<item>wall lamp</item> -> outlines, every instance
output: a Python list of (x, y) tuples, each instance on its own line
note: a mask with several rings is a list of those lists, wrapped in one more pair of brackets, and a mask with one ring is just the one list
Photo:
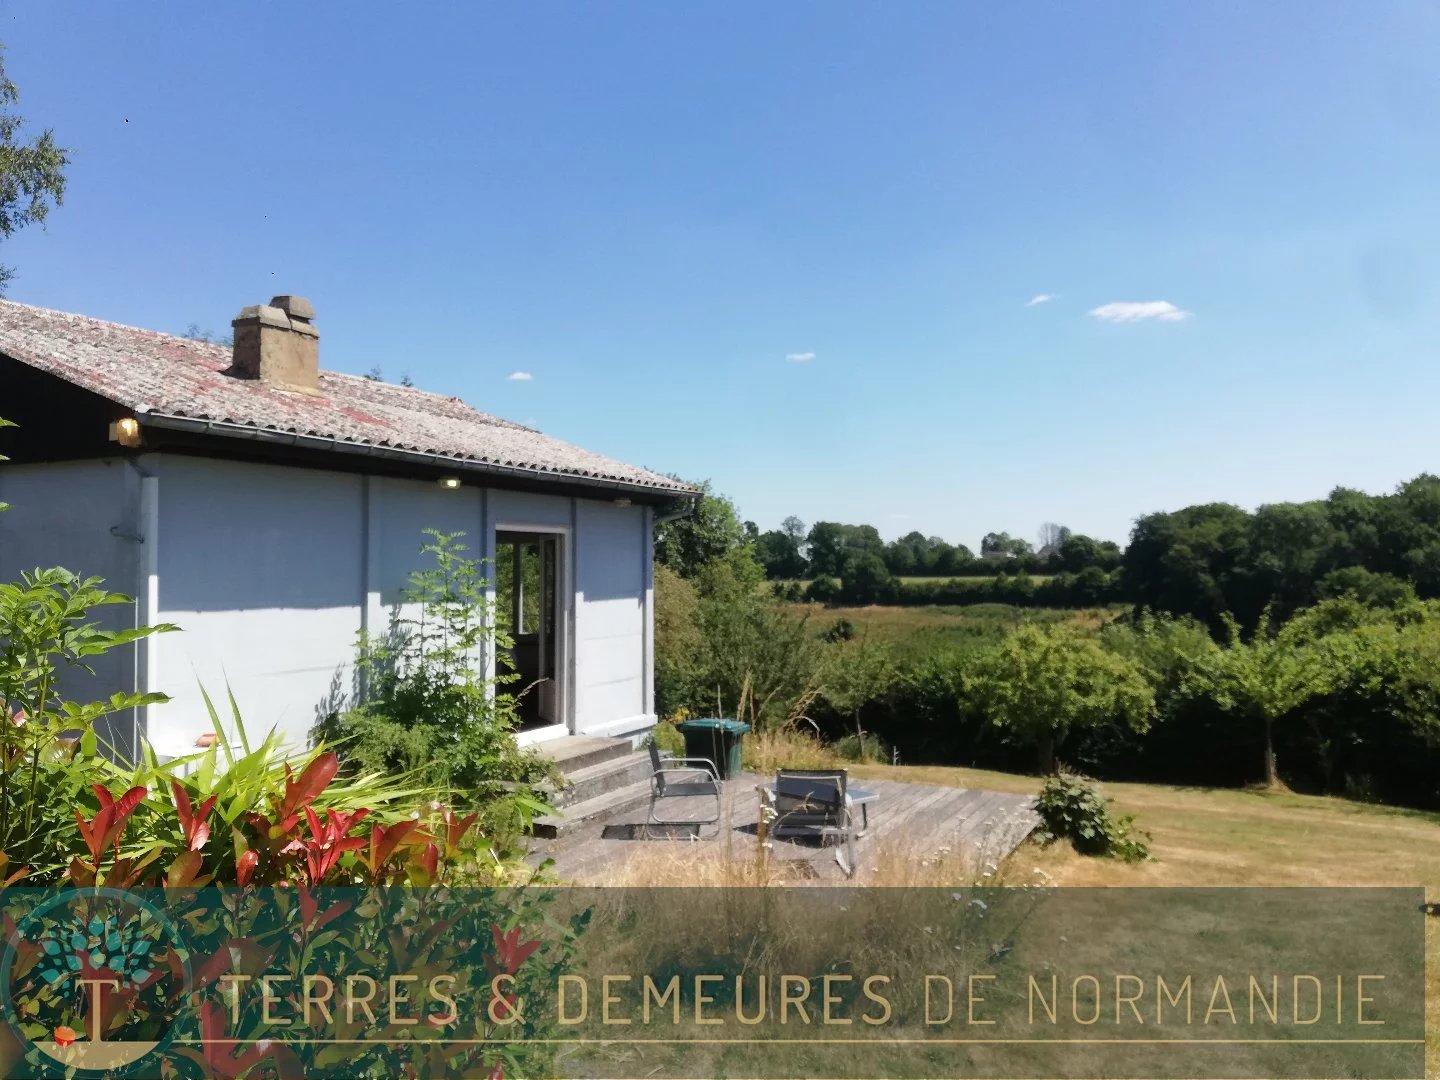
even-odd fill
[(126, 417), (111, 423), (109, 427), (109, 439), (125, 448), (134, 448), (141, 445), (141, 426), (138, 420), (132, 417)]
[(460, 478), (452, 476), (445, 476), (439, 478), (437, 482), (439, 486), (447, 490), (455, 490), (460, 488), (462, 484)]

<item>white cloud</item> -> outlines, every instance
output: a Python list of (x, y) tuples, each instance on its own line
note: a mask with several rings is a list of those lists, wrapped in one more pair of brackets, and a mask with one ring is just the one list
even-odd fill
[(1149, 320), (1166, 321), (1180, 321), (1191, 317), (1191, 312), (1182, 309), (1168, 301), (1123, 301), (1111, 302), (1092, 309), (1088, 314), (1100, 320), (1113, 323), (1126, 323)]
[(813, 352), (802, 352), (790, 353), (786, 355), (785, 359), (790, 362), (797, 363), (806, 363), (812, 361), (816, 358), (817, 354)]
[(533, 374), (523, 371), (516, 371), (507, 376), (508, 381), (533, 381)]
[(1042, 293), (1034, 296), (1026, 303), (1025, 307), (1034, 307), (1051, 301), (1055, 298), (1054, 294), (1048, 294)]

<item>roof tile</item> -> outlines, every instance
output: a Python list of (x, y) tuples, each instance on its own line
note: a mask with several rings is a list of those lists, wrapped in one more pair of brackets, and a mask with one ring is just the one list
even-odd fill
[(322, 369), (319, 396), (297, 394), (226, 374), (231, 364), (230, 348), (0, 299), (0, 351), (14, 359), (139, 412), (237, 424), (280, 433), (304, 435), (445, 456), (467, 462), (686, 493), (695, 489), (665, 475), (626, 465), (473, 408), (457, 398)]

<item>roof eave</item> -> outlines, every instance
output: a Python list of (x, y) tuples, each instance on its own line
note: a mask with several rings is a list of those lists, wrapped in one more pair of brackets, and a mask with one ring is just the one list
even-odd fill
[(698, 489), (678, 486), (667, 487), (609, 478), (501, 464), (411, 449), (387, 446), (336, 437), (311, 435), (231, 422), (136, 410), (142, 424), (160, 429), (291, 446), (323, 452), (410, 462), (416, 465), (451, 470), (456, 472), (531, 481), (543, 485), (552, 484), (585, 487), (611, 493), (622, 493), (659, 500), (695, 500), (702, 494)]

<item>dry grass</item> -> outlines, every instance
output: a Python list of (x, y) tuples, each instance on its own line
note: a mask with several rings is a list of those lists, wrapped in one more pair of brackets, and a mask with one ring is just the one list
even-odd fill
[(836, 753), (811, 732), (796, 722), (783, 727), (752, 733), (746, 736), (743, 746), (745, 767), (747, 771), (763, 776), (771, 775), (780, 768), (816, 769), (844, 765)]
[(977, 852), (913, 849), (902, 840), (888, 840), (883, 850), (864, 855), (861, 875), (853, 881), (832, 872), (826, 877), (817, 877), (814, 864), (807, 860), (775, 857), (760, 848), (757, 838), (739, 837), (728, 829), (719, 840), (638, 845), (635, 853), (608, 868), (599, 879), (584, 883), (609, 887), (684, 888), (744, 888), (801, 885), (812, 886), (955, 887), (972, 885), (1041, 884), (1045, 878), (1027, 866), (1027, 880), (1011, 880), (1006, 861), (982, 842)]
[[(1082, 857), (1060, 845), (1044, 849), (1028, 844), (1015, 857), (1052, 875), (1058, 884), (1078, 886), (1396, 886), (1421, 886), (1440, 899), (1440, 815), (1290, 793), (1117, 783), (1099, 785), (1119, 813), (1136, 815), (1138, 826), (1152, 833), (1153, 861), (1135, 864)], [(1040, 782), (1034, 777), (959, 768), (854, 766), (855, 774), (922, 783), (1016, 792), (1034, 792)]]
[[(1440, 815), (1284, 792), (1204, 789), (1118, 783), (1101, 785), (1117, 812), (1136, 815), (1138, 825), (1151, 833), (1152, 861), (1134, 864), (1079, 856), (1067, 846), (1027, 843), (1007, 861), (1008, 879), (1021, 880), (1036, 870), (1063, 886), (1423, 886), (1430, 901), (1440, 903)], [(856, 767), (856, 775), (879, 775), (918, 782), (1011, 791), (1034, 791), (1036, 778), (969, 769)], [(1440, 985), (1440, 919), (1430, 919), (1427, 931), (1427, 979), (1432, 989), (1427, 1001), (1427, 1076), (1440, 1076), (1440, 995), (1432, 991)]]
[[(1440, 815), (1281, 792), (1197, 789), (1135, 784), (1103, 784), (1118, 812), (1136, 814), (1138, 826), (1150, 832), (1154, 860), (1139, 865), (1081, 857), (1064, 845), (1026, 844), (998, 866), (950, 852), (917, 853), (890, 839), (859, 882), (879, 886), (930, 886), (1055, 884), (1069, 886), (1422, 886), (1432, 900), (1440, 900)], [(731, 836), (718, 842), (644, 845), (603, 884), (635, 886), (742, 887), (818, 884), (802, 866), (765, 856), (754, 839)], [(1024, 793), (1036, 791), (1039, 781), (1033, 777), (959, 768), (850, 766), (853, 776)], [(752, 739), (754, 760), (834, 764), (835, 756), (800, 730), (790, 729)], [(1427, 1005), (1427, 1076), (1440, 1076), (1440, 994), (1431, 993)], [(1440, 986), (1440, 920), (1432, 920), (1427, 935), (1427, 976), (1432, 987)]]

